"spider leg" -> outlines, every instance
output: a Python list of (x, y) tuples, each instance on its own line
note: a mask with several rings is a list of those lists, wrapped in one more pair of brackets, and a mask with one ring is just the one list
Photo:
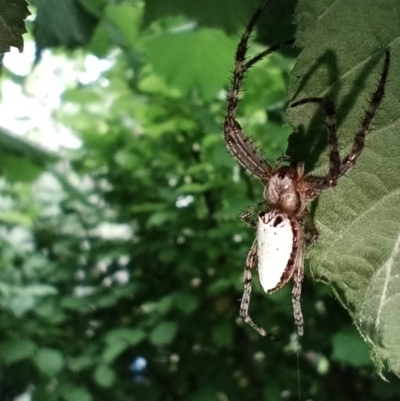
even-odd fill
[(339, 178), (348, 172), (355, 164), (364, 147), (365, 137), (374, 116), (381, 103), (384, 96), (385, 87), (387, 79), (390, 62), (390, 52), (386, 49), (384, 64), (380, 79), (376, 90), (373, 94), (361, 124), (360, 128), (355, 137), (351, 151), (342, 161), (338, 177)]
[(298, 252), (295, 263), (295, 270), (292, 279), (293, 279), (292, 300), (294, 320), (298, 335), (302, 336), (304, 332), (304, 320), (301, 308), (301, 304), (300, 302), (301, 296), (302, 284), (304, 276), (304, 249), (303, 244), (300, 244)]
[(248, 47), (248, 41), (256, 23), (270, 0), (265, 0), (256, 11), (251, 18), (243, 34), (236, 51), (235, 60), (235, 66), (230, 89), (227, 96), (227, 111), (224, 122), (224, 135), (227, 148), (243, 167), (251, 172), (264, 183), (268, 182), (271, 176), (273, 169), (243, 131), (240, 125), (236, 120), (236, 115), (240, 92), (245, 72), (253, 65), (267, 55), (277, 50), (283, 46), (293, 42), (293, 39), (282, 44), (274, 46), (262, 52), (246, 62), (246, 55)]
[(253, 174), (265, 184), (268, 182), (272, 174), (272, 168), (266, 161), (262, 155), (243, 131), (239, 123), (227, 115), (224, 124), (224, 131), (225, 141), (228, 149), (231, 153), (242, 166)]
[(243, 295), (240, 306), (240, 315), (245, 323), (246, 323), (255, 330), (262, 336), (267, 336), (275, 340), (275, 337), (271, 334), (255, 324), (249, 315), (249, 307), (251, 295), (252, 287), (252, 269), (257, 263), (257, 239), (255, 239), (247, 257), (246, 262), (244, 273), (244, 290)]
[(384, 92), (387, 79), (390, 62), (390, 52), (386, 50), (384, 64), (380, 79), (376, 90), (373, 94), (360, 127), (354, 139), (352, 148), (349, 154), (340, 161), (340, 157), (338, 153), (337, 144), (335, 107), (333, 102), (328, 99), (322, 98), (306, 98), (292, 104), (291, 108), (305, 103), (312, 102), (321, 104), (327, 114), (326, 121), (328, 133), (328, 143), (330, 147), (330, 167), (328, 175), (324, 177), (310, 175), (304, 178), (313, 189), (322, 190), (335, 186), (339, 178), (346, 174), (355, 164), (364, 147), (366, 134), (384, 96)]
[(336, 184), (341, 166), (341, 162), (338, 149), (337, 130), (337, 123), (336, 110), (334, 102), (328, 98), (311, 97), (303, 99), (292, 104), (290, 107), (294, 107), (308, 103), (316, 103), (320, 104), (324, 111), (326, 116), (326, 124), (328, 141), (329, 151), (329, 159), (330, 159), (328, 176), (323, 177), (307, 176), (305, 181), (309, 182), (312, 187), (320, 189), (320, 190), (332, 187)]
[(257, 224), (257, 217), (260, 212), (264, 209), (265, 209), (265, 201), (261, 201), (263, 202), (258, 202), (257, 204), (246, 209), (240, 213), (240, 219), (246, 223), (247, 224), (254, 228), (256, 228)]
[(306, 209), (303, 215), (304, 230), (306, 233), (305, 238), (305, 242), (307, 246), (309, 246), (313, 244), (318, 238), (319, 237), (319, 233), (316, 227), (313, 219), (309, 210), (307, 209)]

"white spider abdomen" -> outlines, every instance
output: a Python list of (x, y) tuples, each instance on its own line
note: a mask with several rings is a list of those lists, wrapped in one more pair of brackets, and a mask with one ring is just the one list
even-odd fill
[(290, 279), (291, 274), (287, 277), (283, 275), (289, 266), (288, 272), (292, 271), (290, 263), (293, 263), (292, 259), (295, 249), (295, 237), (291, 219), (284, 213), (275, 210), (270, 212), (260, 214), (258, 219), (257, 238), (257, 245), (258, 267), (259, 277), (262, 288), (267, 293), (279, 288)]

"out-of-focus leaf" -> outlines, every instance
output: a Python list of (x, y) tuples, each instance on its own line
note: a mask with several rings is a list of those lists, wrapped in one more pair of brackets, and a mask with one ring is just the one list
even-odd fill
[(194, 295), (190, 293), (176, 292), (173, 296), (175, 304), (178, 309), (182, 310), (182, 312), (188, 315), (191, 313), (198, 307), (199, 303), (199, 298)]
[(213, 342), (219, 346), (224, 347), (228, 347), (232, 346), (233, 342), (233, 325), (230, 323), (226, 322), (213, 326), (212, 335)]
[(61, 352), (55, 349), (47, 348), (39, 349), (33, 359), (35, 364), (41, 372), (49, 376), (53, 377), (59, 373), (62, 369), (64, 364), (64, 360), (63, 356)]
[(16, 157), (24, 157), (28, 159), (33, 163), (39, 166), (44, 166), (48, 162), (54, 161), (57, 159), (56, 155), (36, 144), (17, 136), (7, 129), (0, 126), (0, 149), (7, 155), (12, 155)]
[[(154, 21), (167, 16), (172, 16), (185, 15), (199, 23), (200, 26), (217, 27), (221, 27), (230, 33), (234, 33), (244, 29), (244, 25), (260, 4), (261, 0), (253, 0), (244, 2), (239, 0), (221, 0), (217, 2), (210, 0), (206, 0), (200, 3), (182, 0), (170, 0), (166, 1), (148, 0), (146, 2), (144, 21), (144, 26)], [(289, 38), (294, 36), (295, 28), (293, 24), (293, 16), (297, 0), (288, 0), (284, 1), (272, 1), (265, 12), (260, 24), (263, 30), (263, 37), (268, 38), (268, 43), (273, 44), (280, 43)]]
[(36, 344), (30, 340), (24, 339), (20, 340), (13, 340), (5, 342), (0, 342), (0, 349), (1, 359), (4, 363), (9, 364), (17, 362), (23, 359), (29, 358), (33, 356), (36, 350)]
[(114, 370), (109, 367), (111, 366), (104, 364), (100, 364), (94, 373), (94, 378), (97, 383), (102, 387), (106, 388), (112, 386), (115, 381), (116, 377)]
[(158, 345), (162, 345), (171, 343), (176, 335), (178, 330), (178, 325), (174, 322), (162, 322), (151, 332), (150, 336), (150, 340), (153, 344)]
[(98, 22), (97, 18), (88, 12), (80, 3), (75, 0), (64, 0), (60, 2), (57, 0), (36, 0), (37, 8), (37, 16), (34, 23), (34, 33), (37, 45), (41, 51), (46, 48), (63, 46), (69, 49), (73, 49), (79, 46), (82, 46), (88, 43)]
[(142, 7), (128, 2), (120, 2), (122, 3), (109, 4), (106, 10), (106, 15), (107, 29), (114, 42), (119, 45), (132, 51), (137, 47), (138, 39), (138, 31), (142, 14)]
[(146, 54), (149, 61), (157, 73), (165, 78), (167, 83), (181, 89), (184, 94), (193, 90), (199, 91), (203, 99), (208, 100), (216, 96), (219, 90), (228, 82), (229, 72), (232, 67), (232, 62), (236, 41), (228, 37), (220, 30), (203, 28), (197, 31), (172, 33), (166, 33), (156, 37), (146, 43)]
[(92, 395), (90, 393), (87, 389), (83, 387), (79, 387), (71, 384), (61, 383), (60, 386), (60, 393), (65, 400), (68, 401), (92, 401), (93, 399)]
[(123, 341), (131, 345), (135, 345), (141, 342), (144, 337), (145, 337), (145, 333), (139, 329), (120, 328), (109, 331), (105, 338), (106, 343), (111, 343), (117, 341)]
[(354, 327), (351, 327), (349, 330), (343, 331), (336, 334), (332, 337), (333, 348), (332, 353), (332, 359), (341, 362), (346, 363), (358, 367), (363, 365), (367, 365), (371, 364), (370, 356), (369, 355), (367, 346)]
[(10, 51), (10, 47), (17, 47), (21, 53), (23, 50), (23, 38), (22, 36), (26, 31), (24, 20), (30, 13), (28, 9), (28, 3), (24, 0), (0, 0), (0, 54)]

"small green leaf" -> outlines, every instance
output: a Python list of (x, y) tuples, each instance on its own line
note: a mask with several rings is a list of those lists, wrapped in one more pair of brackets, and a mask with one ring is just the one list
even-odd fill
[(53, 349), (47, 348), (43, 348), (39, 350), (35, 356), (34, 361), (40, 371), (45, 374), (49, 376), (54, 376), (58, 374), (62, 370), (64, 362), (64, 358), (60, 351)]
[(116, 377), (114, 370), (110, 368), (110, 366), (106, 364), (102, 364), (97, 367), (97, 368), (94, 373), (94, 379), (101, 387), (105, 387), (106, 388), (112, 386), (115, 381)]
[(118, 328), (110, 331), (106, 334), (105, 340), (108, 344), (117, 341), (124, 341), (131, 345), (136, 345), (142, 341), (146, 336), (146, 335), (141, 329)]
[(61, 383), (59, 391), (63, 398), (67, 401), (92, 401), (93, 398), (89, 391), (86, 388), (82, 387), (75, 386), (71, 384), (67, 384)]
[(178, 327), (175, 322), (162, 322), (151, 332), (150, 336), (150, 340), (153, 344), (158, 345), (162, 345), (171, 343), (174, 339), (177, 333)]
[(0, 351), (1, 359), (5, 364), (11, 364), (20, 361), (20, 360), (32, 357), (36, 349), (36, 345), (32, 341), (23, 339), (21, 340), (14, 340), (0, 343)]
[(112, 362), (123, 352), (131, 345), (124, 341), (120, 340), (118, 340), (111, 342), (106, 346), (102, 355), (102, 360), (107, 363), (111, 363)]

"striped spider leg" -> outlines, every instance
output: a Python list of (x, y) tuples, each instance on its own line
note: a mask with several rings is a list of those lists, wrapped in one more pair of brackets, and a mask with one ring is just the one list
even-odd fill
[[(326, 116), (326, 122), (329, 152), (329, 170), (326, 176), (305, 175), (303, 162), (283, 160), (289, 165), (278, 164), (278, 168), (273, 168), (265, 159), (244, 132), (236, 119), (236, 115), (241, 87), (246, 71), (260, 59), (286, 45), (294, 42), (291, 40), (265, 50), (253, 58), (246, 59), (249, 38), (258, 19), (269, 2), (265, 0), (251, 18), (243, 34), (236, 51), (235, 64), (231, 85), (227, 97), (227, 110), (224, 122), (224, 136), (227, 148), (240, 164), (259, 179), (264, 186), (263, 207), (258, 206), (242, 213), (241, 218), (257, 229), (256, 237), (247, 257), (244, 272), (244, 291), (240, 307), (240, 317), (261, 335), (273, 337), (272, 335), (254, 323), (249, 314), (249, 308), (252, 285), (252, 270), (257, 265), (260, 283), (264, 291), (268, 294), (278, 291), (288, 282), (293, 281), (292, 300), (295, 326), (299, 336), (304, 333), (304, 321), (300, 303), (302, 283), (304, 274), (304, 247), (317, 239), (318, 233), (306, 206), (324, 190), (335, 186), (338, 180), (354, 166), (363, 149), (365, 138), (372, 120), (382, 101), (390, 63), (390, 52), (386, 51), (383, 69), (377, 88), (373, 94), (359, 129), (355, 136), (350, 153), (341, 160), (338, 149), (336, 112), (334, 102), (326, 98), (310, 97), (293, 103), (290, 107), (295, 107), (308, 103), (320, 104)], [(255, 210), (259, 211), (256, 219), (252, 218)]]

